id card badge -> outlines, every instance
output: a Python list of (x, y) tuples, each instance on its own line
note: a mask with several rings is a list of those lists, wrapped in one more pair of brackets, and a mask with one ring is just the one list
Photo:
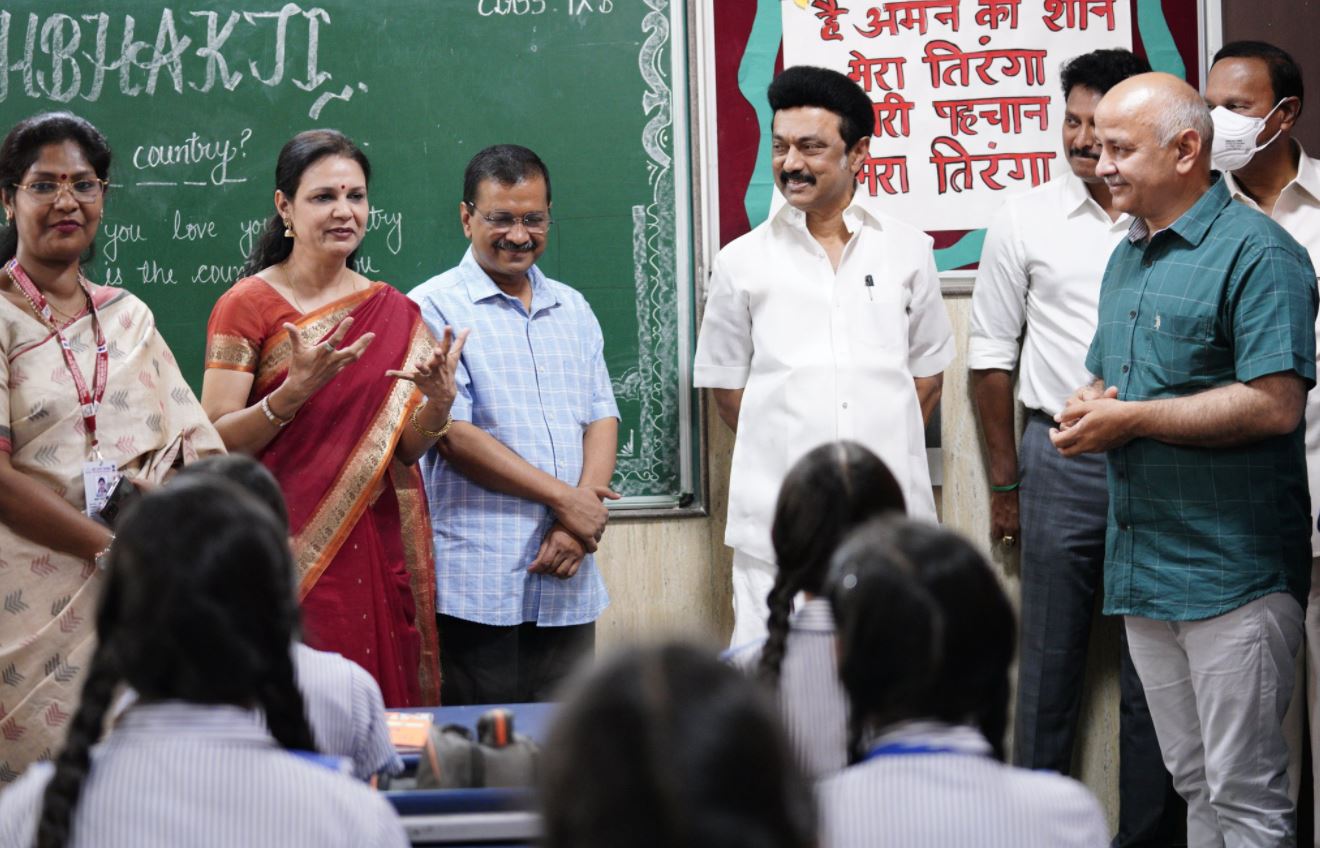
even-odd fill
[(83, 462), (83, 476), (85, 495), (85, 513), (90, 517), (95, 517), (105, 505), (119, 480), (120, 475), (114, 462), (101, 460)]

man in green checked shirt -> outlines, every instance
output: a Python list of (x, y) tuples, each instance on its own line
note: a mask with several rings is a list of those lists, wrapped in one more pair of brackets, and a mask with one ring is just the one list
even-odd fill
[(1110, 258), (1101, 288), (1098, 326), (1086, 362), (1098, 379), (1070, 398), (1050, 438), (1063, 455), (1107, 451), (1110, 499), (1105, 568), (1105, 613), (1124, 616), (1132, 656), (1146, 693), (1164, 759), (1188, 805), (1188, 845), (1294, 846), (1295, 818), (1286, 775), (1288, 755), (1281, 724), (1291, 694), (1310, 574), (1310, 517), (1303, 435), (1305, 393), (1315, 382), (1316, 278), (1305, 249), (1265, 215), (1232, 202), (1220, 175), (1210, 170), (1211, 117), (1199, 94), (1184, 82), (1166, 74), (1145, 74), (1117, 84), (1100, 102), (1094, 119), (1103, 148), (1096, 172), (1108, 183), (1116, 207), (1137, 219)]

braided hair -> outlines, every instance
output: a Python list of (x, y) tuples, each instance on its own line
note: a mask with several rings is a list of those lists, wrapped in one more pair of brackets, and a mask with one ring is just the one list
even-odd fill
[(838, 441), (817, 447), (796, 463), (787, 476), (778, 496), (771, 532), (777, 563), (777, 574), (768, 599), (767, 637), (761, 650), (757, 675), (772, 686), (778, 685), (789, 629), (789, 619), (793, 600), (800, 590), (820, 595), (832, 553), (849, 530), (871, 518), (891, 512), (902, 513), (906, 509), (903, 493), (892, 473), (876, 455), (855, 441)]
[(295, 678), (289, 648), (300, 617), (292, 585), (293, 559), (284, 534), (269, 509), (234, 484), (210, 475), (196, 475), (145, 495), (124, 514), (111, 553), (105, 589), (96, 614), (98, 645), (66, 743), (56, 760), (54, 775), (46, 787), (37, 833), (38, 848), (56, 848), (69, 842), (78, 801), (92, 766), (88, 751), (98, 738), (115, 686), (122, 681), (133, 687), (143, 701), (178, 700), (199, 704), (226, 704), (263, 708), (271, 735), (285, 749), (314, 750), (315, 744)]
[(1003, 761), (1009, 690), (1008, 674), (1014, 648), (1014, 615), (1008, 599), (982, 555), (962, 537), (934, 526), (893, 517), (874, 520), (850, 534), (832, 560), (827, 589), (838, 627), (840, 649), (839, 674), (850, 701), (850, 755), (855, 763), (863, 754), (862, 746), (868, 734), (904, 720), (929, 719), (977, 727), (990, 743), (995, 756)]

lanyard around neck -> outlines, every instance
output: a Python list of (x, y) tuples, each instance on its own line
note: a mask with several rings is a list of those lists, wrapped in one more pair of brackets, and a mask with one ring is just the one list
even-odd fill
[(13, 258), (5, 267), (5, 271), (32, 306), (36, 313), (60, 344), (65, 363), (78, 393), (81, 413), (93, 458), (99, 458), (99, 443), (96, 435), (97, 423), (96, 417), (108, 383), (108, 349), (99, 316), (87, 281), (79, 273), (78, 282), (85, 295), (93, 326), (96, 349), (96, 357), (93, 384), (90, 390), (75, 357), (69, 341), (55, 321), (52, 308), (45, 296)]

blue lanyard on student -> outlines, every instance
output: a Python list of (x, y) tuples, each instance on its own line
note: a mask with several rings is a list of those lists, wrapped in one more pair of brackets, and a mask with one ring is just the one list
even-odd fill
[(863, 758), (863, 762), (883, 756), (944, 754), (949, 753), (967, 753), (952, 747), (900, 742), (892, 742), (873, 747)]

